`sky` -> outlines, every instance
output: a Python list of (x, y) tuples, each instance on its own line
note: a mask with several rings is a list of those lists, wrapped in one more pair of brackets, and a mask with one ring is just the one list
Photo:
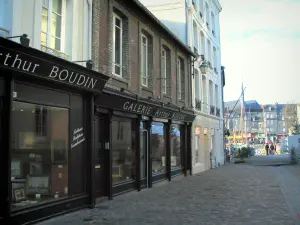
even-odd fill
[(288, 103), (300, 103), (300, 74), (299, 70), (300, 66), (300, 0), (218, 0), (222, 6), (222, 12), (220, 13), (221, 41), (221, 57), (222, 65), (225, 66), (226, 84), (224, 88), (224, 101), (237, 100), (241, 93), (242, 81), (246, 88), (245, 91), (245, 100), (257, 100), (259, 104)]

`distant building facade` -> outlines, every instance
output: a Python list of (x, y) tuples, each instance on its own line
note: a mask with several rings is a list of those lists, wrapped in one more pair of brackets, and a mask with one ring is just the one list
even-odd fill
[(243, 122), (245, 124), (241, 124), (241, 105), (239, 101), (235, 107), (236, 101), (225, 102), (224, 117), (226, 122), (226, 126), (230, 132), (230, 138), (234, 138), (239, 137), (241, 133), (246, 133), (248, 140), (251, 141), (259, 140), (263, 141), (267, 138), (272, 141), (279, 140), (284, 136), (287, 136), (289, 132), (289, 128), (291, 128), (299, 119), (300, 114), (298, 109), (299, 107), (295, 104), (272, 104), (260, 105), (256, 100), (251, 100), (249, 101), (245, 101), (244, 105), (245, 115)]

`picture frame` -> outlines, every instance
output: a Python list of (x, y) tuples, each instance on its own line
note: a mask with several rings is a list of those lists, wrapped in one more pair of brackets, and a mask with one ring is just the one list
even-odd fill
[(112, 166), (112, 177), (115, 178), (121, 178), (122, 176), (122, 168), (121, 167), (123, 166), (119, 165), (116, 165)]
[(26, 197), (24, 188), (15, 188), (17, 189), (13, 189), (13, 194), (14, 200), (15, 202), (19, 202), (27, 199)]
[(27, 175), (27, 180), (26, 184), (27, 188), (27, 195), (43, 194), (44, 195), (50, 194), (50, 177), (47, 175), (29, 175), (28, 177)]
[(21, 159), (17, 158), (13, 158), (11, 161), (11, 177), (17, 178), (21, 178), (22, 176), (22, 163)]
[(29, 163), (30, 171), (30, 175), (41, 175), (43, 171), (42, 168), (42, 164), (39, 162), (31, 162)]
[(66, 164), (67, 162), (67, 148), (66, 141), (64, 140), (60, 140), (56, 139), (58, 140), (52, 140), (51, 143), (51, 155), (52, 163), (55, 164)]

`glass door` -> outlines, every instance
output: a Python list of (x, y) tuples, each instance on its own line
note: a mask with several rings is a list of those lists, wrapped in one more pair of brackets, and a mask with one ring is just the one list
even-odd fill
[(143, 129), (141, 129), (140, 134), (140, 175), (142, 186), (148, 188), (149, 168), (148, 164), (149, 165), (148, 142), (148, 131)]

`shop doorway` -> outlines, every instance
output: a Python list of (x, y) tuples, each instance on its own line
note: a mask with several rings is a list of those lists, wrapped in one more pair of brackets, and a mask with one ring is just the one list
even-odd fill
[(95, 194), (96, 198), (107, 196), (108, 184), (108, 166), (109, 150), (106, 150), (106, 143), (108, 132), (108, 121), (105, 116), (101, 115), (96, 115), (94, 121), (94, 139), (95, 143), (94, 145), (95, 149), (94, 154), (94, 170), (95, 177), (94, 175), (95, 183)]
[(150, 175), (149, 168), (149, 140), (148, 131), (144, 129), (141, 129), (140, 132), (140, 176), (141, 180), (142, 188), (148, 188), (149, 186), (149, 179)]

